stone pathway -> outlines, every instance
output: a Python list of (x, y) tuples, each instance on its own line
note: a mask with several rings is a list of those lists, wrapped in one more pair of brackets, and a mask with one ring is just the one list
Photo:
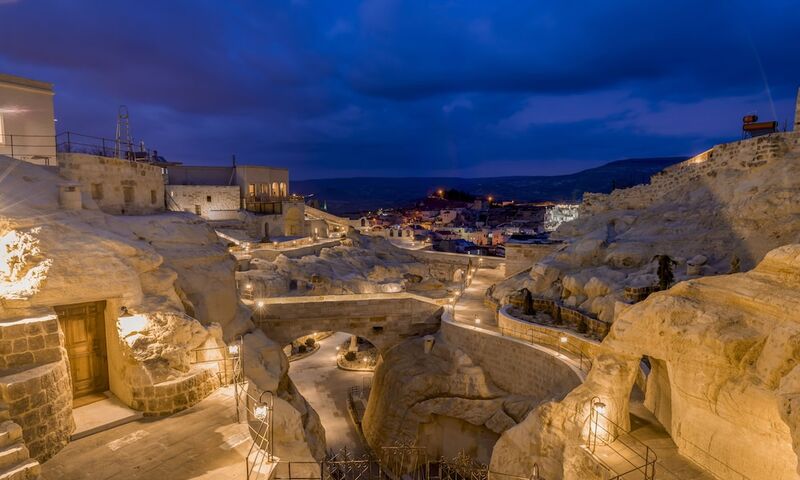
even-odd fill
[(245, 423), (235, 424), (235, 405), (232, 387), (224, 387), (189, 409), (166, 418), (145, 418), (72, 442), (51, 459), (42, 465), (42, 480), (153, 480), (226, 479), (237, 480), (245, 478), (245, 457), (250, 446), (250, 438)]
[(289, 375), (299, 390), (319, 415), (326, 434), (327, 449), (336, 451), (345, 447), (357, 455), (367, 453), (347, 409), (347, 393), (352, 386), (361, 386), (363, 382), (369, 382), (373, 376), (372, 372), (356, 372), (339, 369), (336, 365), (336, 347), (350, 338), (349, 334), (340, 332), (320, 341), (320, 349), (311, 356), (290, 363)]

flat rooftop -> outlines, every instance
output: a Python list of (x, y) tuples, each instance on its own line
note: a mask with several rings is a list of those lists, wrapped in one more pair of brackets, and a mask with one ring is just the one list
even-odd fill
[(45, 92), (52, 93), (54, 84), (8, 74), (0, 73), (0, 85), (5, 85), (17, 87), (21, 87), (31, 89), (41, 90)]

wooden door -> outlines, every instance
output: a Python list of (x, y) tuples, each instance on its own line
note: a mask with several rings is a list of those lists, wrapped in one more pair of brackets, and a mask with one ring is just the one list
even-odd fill
[(108, 372), (106, 354), (106, 343), (104, 319), (105, 301), (54, 307), (65, 336), (65, 344), (69, 359), (73, 386), (73, 399), (98, 392), (102, 392), (108, 389)]

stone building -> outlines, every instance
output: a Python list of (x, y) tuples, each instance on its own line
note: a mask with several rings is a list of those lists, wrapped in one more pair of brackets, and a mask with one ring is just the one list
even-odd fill
[(56, 143), (52, 84), (0, 73), (0, 154), (39, 164), (55, 165)]
[[(209, 220), (245, 220), (253, 237), (270, 239), (284, 236), (299, 237), (313, 235), (313, 231), (306, 225), (305, 206), (302, 200), (289, 195), (289, 174), (287, 169), (264, 166), (190, 166), (179, 165), (167, 167), (167, 204), (169, 209), (190, 212)], [(323, 235), (318, 225), (316, 236), (327, 236), (327, 232)]]

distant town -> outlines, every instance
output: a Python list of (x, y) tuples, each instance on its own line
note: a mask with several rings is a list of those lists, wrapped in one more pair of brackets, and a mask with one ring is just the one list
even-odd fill
[[(504, 257), (506, 243), (525, 244), (550, 244), (549, 234), (564, 222), (576, 219), (579, 214), (579, 204), (559, 204), (551, 202), (516, 202), (512, 200), (496, 201), (492, 196), (480, 197), (455, 189), (440, 188), (408, 207), (380, 209), (362, 213), (362, 233), (382, 237), (407, 248), (431, 248), (437, 251), (477, 255)], [(325, 210), (325, 203), (312, 198), (308, 203), (311, 207)]]

